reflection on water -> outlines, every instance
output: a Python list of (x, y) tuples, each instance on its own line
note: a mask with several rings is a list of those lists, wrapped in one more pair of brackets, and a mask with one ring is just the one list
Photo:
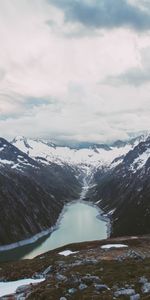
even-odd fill
[(41, 239), (37, 242), (31, 245), (20, 247), (16, 249), (9, 251), (2, 252), (0, 255), (0, 260), (17, 259), (28, 258), (32, 258), (40, 254), (67, 244), (77, 242), (96, 240), (100, 240), (107, 237), (107, 222), (96, 217), (100, 214), (98, 207), (92, 206), (82, 202), (77, 202), (69, 205), (67, 207), (60, 222), (59, 228), (50, 235)]

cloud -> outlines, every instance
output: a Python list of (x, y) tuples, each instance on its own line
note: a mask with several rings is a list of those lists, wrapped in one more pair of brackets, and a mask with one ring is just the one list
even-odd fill
[(140, 86), (149, 82), (150, 80), (150, 68), (145, 70), (141, 70), (138, 68), (133, 68), (124, 73), (117, 76), (113, 76), (107, 77), (104, 83), (115, 85), (120, 85), (124, 84), (136, 86)]
[[(83, 88), (72, 86), (62, 103), (62, 99), (57, 99), (57, 102), (55, 101), (48, 104), (44, 104), (39, 107), (35, 106), (31, 108), (24, 114), (19, 115), (15, 118), (10, 117), (0, 121), (0, 132), (5, 132), (6, 137), (13, 137), (16, 135), (23, 135), (33, 137), (43, 137), (57, 140), (76, 141), (111, 142), (112, 140), (125, 139), (128, 137), (128, 132), (133, 132), (147, 129), (150, 125), (149, 115), (150, 111), (149, 96), (148, 91), (146, 96), (138, 98), (138, 93), (135, 89), (127, 99), (128, 91), (127, 87), (124, 91), (119, 91), (114, 87), (109, 90), (110, 95), (108, 93), (108, 89), (103, 89), (103, 97), (99, 97), (99, 92), (94, 86), (92, 90), (88, 87)], [(120, 98), (122, 92), (126, 100)], [(109, 97), (113, 94), (113, 98)], [(136, 99), (136, 101), (132, 101), (132, 99)]]
[[(127, 7), (132, 8), (129, 4), (122, 0), (122, 13), (120, 5), (121, 0), (115, 0), (112, 7), (109, 6), (112, 1), (65, 1), (29, 0), (6, 0), (0, 2), (0, 40), (1, 44), (0, 51), (0, 129), (1, 135), (12, 138), (16, 135), (52, 137), (53, 139), (104, 142), (116, 139), (126, 138), (129, 132), (144, 130), (150, 127), (149, 114), (150, 110), (148, 85), (135, 88), (130, 84), (118, 85), (106, 84), (98, 84), (106, 78), (114, 78), (119, 75), (125, 74), (130, 70), (135, 70), (139, 69), (143, 72), (148, 71), (149, 52), (150, 41), (146, 26), (141, 19), (142, 29), (140, 33), (125, 26), (138, 28), (134, 19), (128, 18), (128, 23), (126, 18)], [(142, 16), (148, 13), (142, 10), (136, 5), (132, 6), (133, 11), (138, 12)], [(77, 20), (77, 10), (81, 7), (79, 15), (81, 20)], [(92, 8), (91, 21), (86, 17), (90, 12)], [(102, 11), (101, 23), (99, 23), (99, 15)], [(94, 21), (94, 14), (97, 6), (97, 13)], [(128, 82), (132, 83), (131, 75)], [(81, 18), (85, 12), (85, 19)], [(110, 30), (100, 30), (105, 28)]]
[(136, 67), (131, 68), (124, 72), (119, 74), (119, 75), (108, 76), (103, 82), (105, 84), (116, 85), (132, 85), (136, 87), (144, 85), (150, 82), (150, 47), (148, 47), (146, 48), (141, 50), (140, 53), (140, 64)]
[(128, 0), (128, 3), (135, 6), (136, 7), (138, 7), (142, 10), (148, 12), (150, 7), (150, 3), (149, 0)]
[(126, 0), (100, 0), (102, 1), (96, 0), (74, 0), (76, 1), (68, 0), (48, 0), (50, 4), (52, 4), (57, 7), (64, 11), (65, 17), (66, 22), (78, 22), (82, 24), (87, 27), (98, 28), (102, 28), (109, 29), (121, 27), (129, 27), (139, 31), (148, 30), (150, 29), (150, 16), (149, 11), (145, 11), (138, 6), (133, 5)]

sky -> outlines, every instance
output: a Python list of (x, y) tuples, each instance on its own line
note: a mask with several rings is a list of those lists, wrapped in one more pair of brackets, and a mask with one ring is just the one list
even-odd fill
[(150, 0), (0, 0), (0, 135), (7, 138), (12, 138), (17, 135), (49, 138), (61, 141), (86, 141), (99, 143), (112, 141), (120, 139), (126, 139), (131, 135), (149, 129), (150, 125)]

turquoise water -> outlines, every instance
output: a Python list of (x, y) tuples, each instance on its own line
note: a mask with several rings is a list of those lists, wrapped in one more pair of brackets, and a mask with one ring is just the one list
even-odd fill
[(59, 247), (71, 243), (95, 240), (99, 240), (107, 238), (107, 222), (100, 218), (100, 211), (98, 207), (90, 205), (84, 202), (75, 202), (66, 206), (59, 221), (59, 225), (57, 229), (51, 233), (48, 237), (46, 237), (31, 245), (20, 247), (16, 249), (10, 251), (6, 251), (1, 254), (1, 260), (13, 259), (17, 259), (32, 258), (40, 254)]
[(60, 222), (58, 229), (53, 232), (42, 245), (41, 245), (29, 253), (25, 258), (31, 258), (40, 254), (67, 244), (72, 243), (78, 242), (95, 240), (99, 240), (103, 239), (107, 237), (107, 223), (99, 218), (97, 218), (100, 212), (97, 207), (89, 205), (85, 203), (81, 202), (77, 202), (67, 206), (67, 207)]

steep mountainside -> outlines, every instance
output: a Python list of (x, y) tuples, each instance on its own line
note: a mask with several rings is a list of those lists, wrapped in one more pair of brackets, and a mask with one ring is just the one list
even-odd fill
[(0, 203), (2, 208), (0, 212), (1, 223), (0, 226), (0, 245), (8, 244), (31, 237), (37, 233), (47, 229), (54, 225), (65, 203), (73, 199), (78, 198), (83, 183), (93, 186), (86, 200), (95, 201), (107, 212), (111, 212), (113, 223), (113, 235), (144, 233), (149, 232), (149, 227), (150, 223), (149, 218), (149, 177), (150, 173), (149, 168), (149, 157), (150, 141), (143, 136), (128, 142), (117, 141), (113, 146), (99, 145), (90, 145), (89, 148), (74, 149), (67, 147), (60, 147), (53, 144), (49, 141), (44, 141), (40, 139), (29, 139), (21, 137), (16, 138), (10, 143), (1, 138), (0, 143)]
[(113, 168), (113, 163), (112, 168), (108, 171), (102, 172), (102, 170), (97, 171), (94, 177), (97, 184), (92, 190), (92, 194), (98, 202), (99, 199), (99, 204), (105, 211), (111, 215), (113, 225), (112, 230), (112, 235), (115, 236), (123, 235), (142, 234), (150, 232), (150, 138), (147, 138), (145, 142), (140, 143), (123, 158), (122, 162)]
[(66, 202), (78, 197), (80, 190), (80, 184), (77, 178), (78, 171), (66, 165), (61, 166), (54, 164), (48, 165), (42, 164), (34, 160), (11, 144), (1, 138), (0, 141), (0, 208), (1, 206), (0, 215), (0, 245), (2, 245), (16, 242), (20, 240), (28, 238), (44, 230), (48, 229), (53, 225), (54, 225), (63, 207)]

